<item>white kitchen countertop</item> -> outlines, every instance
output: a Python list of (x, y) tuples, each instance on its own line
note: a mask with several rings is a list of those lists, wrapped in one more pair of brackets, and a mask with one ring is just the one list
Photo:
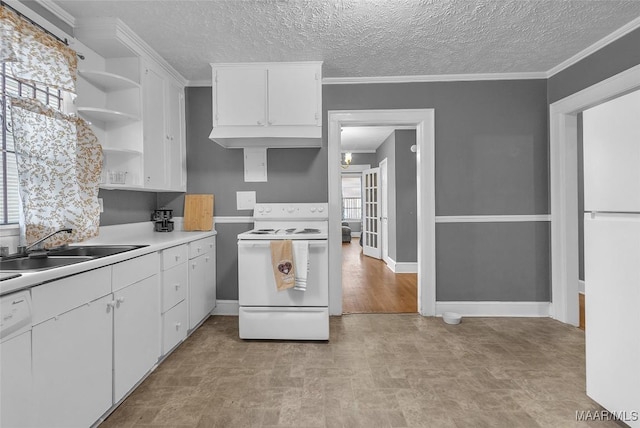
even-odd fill
[(182, 221), (175, 221), (176, 230), (172, 232), (154, 232), (154, 222), (146, 222), (100, 227), (99, 236), (70, 246), (85, 245), (148, 245), (145, 247), (109, 256), (70, 265), (58, 267), (47, 270), (35, 272), (1, 271), (3, 274), (12, 273), (22, 273), (19, 278), (9, 279), (0, 281), (0, 295), (27, 288), (47, 282), (109, 265), (196, 240), (217, 235), (215, 230), (203, 232), (188, 232), (180, 230), (182, 226)]

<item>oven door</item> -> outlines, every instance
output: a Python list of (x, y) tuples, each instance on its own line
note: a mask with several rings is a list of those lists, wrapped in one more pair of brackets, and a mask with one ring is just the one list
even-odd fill
[(268, 306), (309, 307), (328, 307), (328, 249), (327, 240), (309, 240), (309, 267), (306, 292), (292, 289), (278, 291), (275, 283), (271, 261), (270, 241), (260, 240), (239, 240), (238, 245), (238, 267), (239, 305), (262, 307)]

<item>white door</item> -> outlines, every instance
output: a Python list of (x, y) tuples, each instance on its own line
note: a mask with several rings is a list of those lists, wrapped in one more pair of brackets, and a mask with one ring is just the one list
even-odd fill
[(33, 327), (32, 337), (33, 379), (36, 410), (35, 415), (35, 427), (89, 427), (106, 411), (112, 406), (112, 315), (109, 304), (112, 300), (111, 294), (43, 322)]
[(379, 259), (381, 258), (380, 222), (381, 218), (380, 207), (380, 187), (379, 182), (380, 168), (377, 167), (363, 171), (362, 180), (363, 192), (362, 190), (363, 200), (363, 226), (362, 233), (363, 253), (367, 256)]
[(170, 190), (186, 191), (186, 162), (185, 133), (184, 125), (185, 123), (184, 89), (171, 80), (167, 82), (167, 98), (166, 102), (167, 122), (167, 153), (168, 155), (167, 162), (169, 173), (168, 186)]
[(189, 330), (195, 327), (212, 312), (215, 306), (216, 275), (215, 264), (215, 252), (208, 252), (190, 260), (189, 287), (189, 315), (190, 319), (189, 326)]
[(389, 264), (389, 253), (388, 255), (389, 245), (388, 220), (388, 179), (387, 158), (386, 158), (379, 163), (380, 171), (380, 178), (381, 200), (380, 208), (381, 212), (381, 234), (380, 236), (382, 252), (382, 259), (385, 263)]
[(165, 179), (166, 173), (166, 149), (165, 116), (164, 103), (165, 105), (165, 84), (163, 75), (160, 71), (150, 67), (146, 67), (143, 77), (143, 113), (144, 135), (143, 139), (144, 155), (144, 179), (143, 183), (145, 187), (160, 189), (165, 187), (166, 183)]
[(119, 401), (156, 363), (160, 353), (160, 322), (160, 309), (159, 280), (157, 274), (118, 291), (114, 293), (113, 298), (116, 303), (114, 311), (114, 403)]

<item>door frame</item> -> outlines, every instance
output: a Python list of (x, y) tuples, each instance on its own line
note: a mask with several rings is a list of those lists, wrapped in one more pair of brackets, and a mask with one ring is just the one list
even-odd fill
[(640, 65), (638, 65), (555, 102), (550, 105), (550, 178), (551, 228), (552, 303), (550, 309), (551, 317), (565, 323), (577, 326), (579, 321), (578, 292), (579, 288), (578, 205), (578, 182), (577, 141), (578, 137), (577, 114), (589, 108), (640, 88)]
[[(388, 185), (388, 160), (386, 157), (381, 161), (379, 163), (380, 194), (380, 232), (381, 254), (382, 259), (389, 267), (389, 255), (388, 251), (389, 249), (388, 216), (388, 194), (389, 190)], [(386, 213), (386, 222), (384, 221), (385, 217), (385, 211)]]
[(329, 226), (329, 311), (331, 315), (342, 315), (342, 256), (340, 228), (341, 220), (341, 198), (340, 149), (341, 129), (342, 125), (362, 126), (367, 125), (416, 126), (417, 198), (418, 238), (418, 312), (425, 316), (435, 316), (436, 312), (435, 206), (435, 136), (434, 109), (393, 109), (389, 110), (328, 110), (328, 182)]

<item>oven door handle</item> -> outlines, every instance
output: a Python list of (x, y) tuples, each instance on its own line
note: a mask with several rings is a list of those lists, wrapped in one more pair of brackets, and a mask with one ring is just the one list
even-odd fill
[[(268, 240), (260, 241), (245, 241), (241, 240), (237, 242), (239, 247), (258, 248), (266, 248), (270, 247), (270, 242), (272, 242)], [(327, 247), (327, 240), (309, 240), (309, 247)]]

